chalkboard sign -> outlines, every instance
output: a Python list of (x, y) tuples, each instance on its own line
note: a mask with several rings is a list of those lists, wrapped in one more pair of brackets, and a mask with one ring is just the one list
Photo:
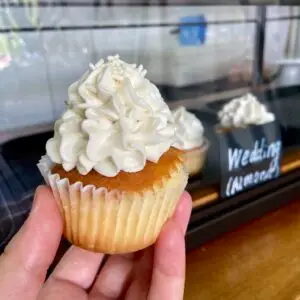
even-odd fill
[(275, 121), (264, 125), (252, 125), (245, 128), (235, 129), (226, 131), (218, 130), (218, 136), (220, 144), (221, 179), (221, 194), (222, 198), (228, 198), (264, 182), (271, 180), (280, 176), (280, 165), (282, 153), (282, 143), (279, 129)]

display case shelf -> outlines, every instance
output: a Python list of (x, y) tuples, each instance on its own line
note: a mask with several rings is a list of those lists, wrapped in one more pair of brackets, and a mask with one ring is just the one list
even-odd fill
[(242, 193), (234, 197), (226, 199), (220, 199), (218, 190), (218, 186), (213, 186), (195, 190), (191, 192), (193, 200), (193, 210), (187, 234), (187, 249), (191, 250), (198, 247), (202, 244), (224, 233), (265, 214), (265, 213), (278, 208), (292, 200), (300, 193), (300, 149), (287, 151), (283, 157), (281, 168), (282, 176), (277, 179), (264, 184), (253, 189), (247, 192)]

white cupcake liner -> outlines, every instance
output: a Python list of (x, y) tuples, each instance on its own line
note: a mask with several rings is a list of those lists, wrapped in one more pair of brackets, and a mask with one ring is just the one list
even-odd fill
[(88, 185), (84, 186), (81, 182), (70, 184), (69, 179), (61, 179), (58, 174), (52, 174), (51, 171), (53, 165), (48, 156), (43, 156), (38, 164), (39, 169), (46, 182), (52, 189), (54, 196), (60, 207), (60, 210), (64, 220), (64, 236), (72, 243), (78, 246), (92, 251), (112, 254), (133, 252), (147, 247), (155, 242), (164, 223), (173, 213), (179, 198), (185, 187), (187, 182), (187, 175), (181, 163), (174, 169), (170, 171), (169, 178), (163, 178), (160, 183), (155, 184), (153, 188), (145, 190), (139, 193), (134, 192), (132, 193), (115, 190), (109, 191), (105, 188), (97, 188), (93, 185)]

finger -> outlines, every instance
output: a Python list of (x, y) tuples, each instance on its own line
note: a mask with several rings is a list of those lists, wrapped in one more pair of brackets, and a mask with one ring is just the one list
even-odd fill
[(73, 246), (66, 252), (66, 253), (56, 267), (44, 286), (39, 295), (39, 299), (62, 299), (66, 300), (71, 299), (73, 300), (78, 299), (83, 299), (82, 296), (86, 297), (85, 289), (88, 289), (93, 283), (105, 254), (100, 253), (95, 253)]
[(192, 199), (189, 193), (185, 191), (182, 195), (176, 209), (174, 214), (172, 218), (175, 222), (177, 222), (184, 233), (185, 233), (187, 228), (191, 213), (192, 209)]
[(66, 281), (58, 280), (55, 284), (51, 286), (51, 289), (45, 289), (43, 288), (40, 292), (37, 298), (33, 298), (35, 299), (40, 300), (54, 300), (52, 299), (59, 300), (87, 300), (88, 296), (85, 290), (78, 286), (73, 284), (70, 282)]
[[(150, 247), (144, 251), (142, 256), (135, 271), (134, 279), (127, 292), (128, 299), (146, 299), (149, 291), (153, 266), (153, 261), (154, 247)], [(191, 196), (186, 192), (184, 192), (181, 197), (174, 214), (172, 218), (179, 225), (183, 232), (187, 231), (186, 230), (192, 207)], [(139, 275), (143, 273), (143, 276)]]
[(0, 256), (0, 283), (1, 297), (9, 299), (35, 299), (39, 289), (45, 279), (46, 273), (54, 257), (60, 242), (62, 230), (62, 221), (58, 207), (50, 190), (46, 187), (42, 186), (37, 189), (34, 200), (32, 209), (28, 218), (20, 230), (11, 241), (6, 248), (4, 253)]
[(114, 299), (118, 299), (122, 293), (127, 283), (131, 273), (133, 265), (133, 254), (126, 255), (118, 255), (110, 256), (108, 260), (102, 269), (90, 293), (90, 299), (107, 299), (111, 300)]
[(94, 280), (99, 269), (101, 263), (104, 257), (104, 254), (91, 252), (77, 247), (73, 245), (66, 253), (63, 257), (50, 276), (47, 281), (47, 286), (51, 285), (53, 281), (61, 280), (70, 282), (84, 289), (88, 289), (94, 281)]
[(183, 299), (185, 272), (185, 248), (184, 235), (181, 228), (179, 227), (178, 223), (171, 219), (166, 223), (160, 236), (155, 246), (154, 262), (152, 278), (148, 299), (153, 300), (160, 299), (179, 300)]
[(153, 263), (154, 247), (152, 246), (143, 251), (137, 263), (134, 271), (132, 283), (130, 285), (126, 293), (126, 299), (137, 299), (141, 300), (146, 299), (149, 291), (151, 281), (151, 277), (153, 268)]

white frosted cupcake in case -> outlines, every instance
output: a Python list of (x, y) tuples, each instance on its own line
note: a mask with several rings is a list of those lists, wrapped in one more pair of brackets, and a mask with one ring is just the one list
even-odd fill
[(69, 99), (66, 111), (55, 124), (54, 135), (46, 144), (47, 155), (42, 158), (38, 166), (46, 181), (52, 188), (55, 198), (59, 205), (64, 222), (64, 236), (73, 244), (92, 251), (108, 253), (127, 253), (142, 249), (154, 243), (158, 236), (164, 223), (173, 213), (187, 182), (187, 174), (184, 167), (183, 152), (171, 146), (174, 140), (175, 128), (171, 112), (155, 86), (145, 78), (146, 70), (124, 62), (117, 56), (112, 56), (106, 61), (100, 60), (95, 66), (90, 64), (90, 69), (81, 79), (70, 86), (68, 93)]
[(219, 111), (218, 116), (220, 123), (221, 128), (227, 129), (238, 128), (244, 128), (250, 125), (260, 125), (264, 124), (269, 123), (275, 120), (275, 115), (267, 110), (266, 106), (259, 102), (257, 98), (249, 93), (241, 97), (232, 100), (228, 103), (224, 105), (222, 109)]
[(192, 176), (198, 173), (202, 170), (207, 154), (209, 144), (207, 140), (204, 136), (204, 129), (200, 120), (193, 114), (187, 111), (184, 107), (181, 106), (176, 109), (172, 111), (173, 116), (176, 127), (175, 140), (173, 146), (180, 149), (184, 152), (184, 158), (185, 166), (190, 176)]

